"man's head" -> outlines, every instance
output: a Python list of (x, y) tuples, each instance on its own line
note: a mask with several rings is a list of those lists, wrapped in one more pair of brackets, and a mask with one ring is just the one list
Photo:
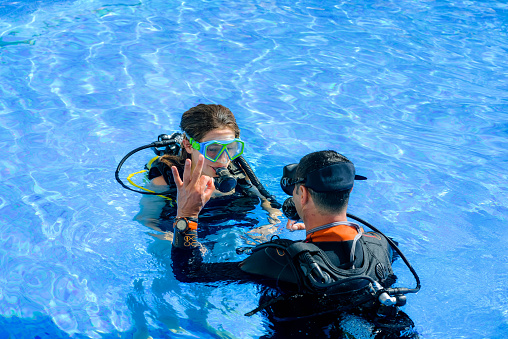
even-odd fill
[[(296, 176), (300, 178), (309, 178), (306, 180), (312, 180), (317, 174), (321, 170), (336, 164), (342, 165), (349, 164), (342, 172), (347, 176), (352, 165), (352, 175), (354, 181), (354, 167), (351, 161), (344, 156), (334, 151), (328, 150), (311, 153), (303, 157), (300, 161), (296, 171)], [(324, 191), (318, 187), (313, 189), (314, 186), (308, 184), (307, 188), (317, 208), (324, 212), (333, 213), (342, 212), (347, 206), (352, 186), (342, 190), (336, 190)], [(329, 177), (322, 180), (333, 179), (336, 181), (344, 181), (344, 177), (337, 176), (335, 179), (330, 171)], [(296, 185), (297, 192), (300, 185), (305, 185), (305, 183), (300, 183)], [(349, 178), (345, 178), (349, 182), (353, 182)], [(347, 182), (345, 186), (350, 186)]]
[[(292, 194), (295, 199), (304, 193), (310, 196), (314, 205), (319, 212), (330, 214), (345, 213), (350, 193), (355, 179), (360, 181), (367, 178), (355, 175), (355, 169), (353, 163), (344, 156), (334, 151), (328, 150), (311, 153), (303, 157), (298, 164), (289, 165), (285, 167), (283, 178), (280, 183), (287, 194)], [(299, 209), (301, 208), (296, 200), (295, 203)]]

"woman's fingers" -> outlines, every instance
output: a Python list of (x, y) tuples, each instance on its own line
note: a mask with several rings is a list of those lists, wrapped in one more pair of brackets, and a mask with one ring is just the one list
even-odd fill
[(200, 155), (193, 172), (192, 167), (192, 162), (190, 159), (186, 159), (183, 174), (183, 179), (182, 181), (175, 166), (172, 166), (171, 169), (176, 183), (178, 187), (183, 187), (181, 186), (190, 187), (195, 186), (201, 176), (203, 166), (204, 162), (204, 156)]
[[(183, 185), (183, 183), (181, 179), (178, 171), (176, 167), (175, 166), (171, 166), (171, 170), (173, 175), (174, 181), (177, 186), (177, 188), (181, 188)], [(185, 172), (184, 173), (185, 175)]]
[(190, 159), (186, 159), (183, 175), (183, 181), (180, 177), (177, 170), (174, 166), (171, 168), (176, 186), (177, 186), (177, 216), (193, 217), (197, 217), (201, 210), (210, 198), (215, 189), (212, 177), (202, 174), (204, 162), (204, 157), (200, 155), (192, 171), (192, 162)]
[(190, 159), (186, 159), (184, 168), (183, 177), (183, 183), (184, 185), (188, 185), (190, 181), (192, 169), (191, 168), (192, 162)]
[(203, 155), (199, 155), (198, 160), (195, 166), (194, 170), (192, 174), (192, 181), (197, 182), (197, 181), (201, 176), (204, 163), (204, 157)]
[(215, 190), (214, 181), (211, 177), (203, 175), (205, 187), (204, 191), (204, 195), (207, 202), (208, 201)]

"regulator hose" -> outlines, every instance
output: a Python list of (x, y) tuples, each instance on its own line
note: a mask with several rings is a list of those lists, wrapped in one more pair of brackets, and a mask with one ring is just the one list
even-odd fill
[(158, 193), (154, 192), (143, 191), (134, 189), (128, 186), (120, 179), (119, 174), (122, 166), (129, 157), (138, 152), (145, 149), (154, 147), (156, 148), (161, 147), (165, 147), (171, 144), (173, 140), (165, 140), (161, 141), (156, 141), (149, 144), (137, 148), (131, 151), (123, 157), (123, 158), (119, 163), (115, 172), (115, 177), (122, 187), (123, 187), (134, 192), (150, 195), (169, 195), (173, 192), (167, 191)]
[(360, 218), (347, 212), (347, 217), (355, 220), (365, 225), (370, 228), (374, 231), (382, 235), (399, 255), (413, 275), (416, 281), (416, 287), (412, 289), (410, 288), (387, 289), (390, 293), (399, 294), (416, 293), (420, 290), (421, 286), (420, 280), (416, 272), (402, 252), (397, 246), (393, 240), (388, 237), (371, 224)]
[(243, 157), (244, 156), (240, 156), (234, 160), (234, 161), (240, 165), (240, 166), (248, 176), (252, 183), (259, 191), (271, 204), (275, 208), (280, 209), (282, 206), (276, 199), (273, 195), (271, 195), (259, 180), (252, 169), (248, 163)]

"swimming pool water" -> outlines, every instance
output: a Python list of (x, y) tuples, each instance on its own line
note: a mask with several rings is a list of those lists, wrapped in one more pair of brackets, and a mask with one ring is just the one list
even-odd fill
[[(421, 0), (383, 1), (237, 1), (87, 0), (65, 1), (36, 0), (32, 1), (3, 1), (0, 5), (0, 207), (0, 338), (258, 338), (268, 331), (262, 316), (242, 316), (257, 306), (257, 291), (254, 285), (216, 284), (184, 284), (176, 281), (170, 268), (170, 243), (154, 238), (155, 232), (135, 221), (141, 197), (120, 187), (113, 177), (117, 164), (128, 151), (156, 140), (158, 134), (177, 131), (181, 112), (199, 103), (221, 103), (235, 112), (247, 148), (246, 157), (262, 182), (281, 202), (285, 197), (278, 184), (283, 166), (314, 150), (334, 149), (349, 157), (369, 180), (355, 185), (349, 212), (366, 219), (397, 240), (422, 280), (422, 291), (409, 297), (404, 310), (414, 321), (423, 338), (504, 338), (508, 336), (508, 247), (507, 214), (508, 83), (507, 34), (508, 5), (502, 1), (441, 1)], [(209, 260), (238, 260), (234, 249), (250, 241), (245, 227), (224, 228), (206, 240), (212, 249)], [(122, 176), (140, 169), (153, 154), (147, 150), (126, 162)], [(400, 260), (394, 265), (402, 286), (415, 286), (411, 275)], [(267, 215), (259, 207), (248, 216), (260, 226), (267, 223)], [(279, 233), (296, 240), (303, 234), (285, 231), (283, 217)]]

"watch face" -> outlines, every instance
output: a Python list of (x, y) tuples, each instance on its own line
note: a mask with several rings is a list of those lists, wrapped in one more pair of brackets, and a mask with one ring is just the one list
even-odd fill
[(187, 228), (187, 221), (184, 219), (178, 219), (175, 224), (175, 228), (179, 231), (185, 231)]

